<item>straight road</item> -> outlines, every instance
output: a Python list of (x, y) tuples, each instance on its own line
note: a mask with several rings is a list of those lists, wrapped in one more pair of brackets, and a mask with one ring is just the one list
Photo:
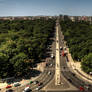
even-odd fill
[[(60, 85), (61, 81), (61, 79), (60, 74), (61, 76), (60, 67), (60, 59), (59, 46), (59, 36), (58, 29), (59, 29), (57, 25), (56, 27), (56, 59), (55, 72), (55, 85)], [(55, 24), (58, 25), (58, 22)]]

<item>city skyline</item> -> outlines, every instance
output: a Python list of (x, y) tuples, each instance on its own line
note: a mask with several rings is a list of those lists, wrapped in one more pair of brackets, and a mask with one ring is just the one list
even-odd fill
[(91, 7), (92, 1), (90, 0), (0, 0), (0, 16), (38, 16), (40, 15), (53, 16), (61, 14), (65, 15), (76, 16), (92, 16), (92, 14), (91, 10), (92, 6)]

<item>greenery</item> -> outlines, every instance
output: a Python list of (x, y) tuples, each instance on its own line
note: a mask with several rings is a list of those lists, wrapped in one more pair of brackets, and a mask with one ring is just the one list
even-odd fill
[(81, 61), (82, 67), (82, 68), (85, 72), (89, 73), (92, 72), (92, 53), (89, 54), (85, 56), (84, 57), (82, 63)]
[(48, 44), (49, 39), (54, 31), (55, 21), (56, 20), (48, 19), (49, 20), (43, 19), (38, 19), (34, 20), (16, 20), (12, 21), (6, 20), (0, 20), (0, 77), (2, 78), (14, 76), (22, 76), (22, 75), (27, 73), (27, 72), (35, 63), (42, 62), (40, 61), (44, 58), (44, 54), (46, 50)]
[[(78, 22), (78, 21), (73, 22), (70, 20), (66, 20), (64, 21), (60, 21), (61, 26), (64, 36), (64, 40), (68, 41), (67, 42), (68, 47), (70, 48), (69, 50), (71, 54), (73, 59), (77, 61), (81, 61), (84, 60), (83, 62), (88, 63), (92, 63), (92, 59), (91, 62), (89, 56), (90, 54), (91, 52), (92, 54), (92, 24), (91, 24), (87, 22), (83, 21)], [(85, 64), (83, 63), (82, 65), (82, 69), (86, 72), (91, 71), (92, 73), (92, 65), (90, 68), (89, 64)], [(86, 55), (88, 55), (88, 57), (89, 59), (85, 60)], [(89, 69), (85, 70), (87, 66), (87, 68)]]

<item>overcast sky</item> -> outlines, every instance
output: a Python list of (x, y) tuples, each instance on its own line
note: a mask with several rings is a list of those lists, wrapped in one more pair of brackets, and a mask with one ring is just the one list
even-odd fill
[(61, 14), (74, 15), (74, 16), (79, 15), (83, 15), (92, 16), (92, 0), (0, 0), (0, 16), (30, 16), (45, 15), (57, 15)]

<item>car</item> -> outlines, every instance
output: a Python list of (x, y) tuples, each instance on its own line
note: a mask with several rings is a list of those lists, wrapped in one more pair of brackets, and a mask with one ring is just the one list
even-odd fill
[(84, 87), (81, 86), (79, 87), (80, 91), (84, 91)]
[(18, 82), (17, 82), (13, 84), (15, 88), (16, 87), (22, 85)]
[(48, 75), (51, 75), (51, 72), (49, 70)]
[(37, 84), (39, 85), (37, 86), (40, 86), (44, 84), (41, 82)]
[(7, 90), (5, 91), (7, 92), (13, 92), (13, 90), (11, 89)]
[(63, 47), (60, 46), (60, 50), (63, 50)]
[(32, 82), (34, 81), (30, 81), (30, 84), (34, 83)]
[(38, 81), (34, 81), (33, 84), (38, 84), (40, 82)]
[(35, 90), (37, 91), (41, 89), (41, 87), (39, 85)]
[(53, 64), (52, 63), (48, 66), (52, 66)]
[(75, 73), (71, 73), (73, 77), (74, 76), (77, 75)]
[(63, 52), (65, 51), (62, 51), (62, 56), (63, 56), (67, 55)]
[(24, 92), (28, 92), (33, 91), (28, 87), (27, 87), (22, 91)]
[(11, 88), (12, 86), (11, 85), (7, 85), (6, 88)]
[(57, 42), (58, 44), (58, 39)]
[(84, 87), (87, 91), (88, 90), (91, 88), (91, 85), (89, 84), (85, 84)]
[(92, 72), (89, 72), (90, 75), (92, 75)]
[(69, 78), (68, 81), (71, 82), (73, 81)]
[(89, 86), (87, 85), (83, 86), (87, 89), (85, 90), (89, 90)]
[(66, 47), (62, 48), (65, 50), (66, 50)]
[(52, 58), (54, 58), (54, 54), (52, 52), (51, 57)]
[(58, 50), (57, 48), (56, 50)]

